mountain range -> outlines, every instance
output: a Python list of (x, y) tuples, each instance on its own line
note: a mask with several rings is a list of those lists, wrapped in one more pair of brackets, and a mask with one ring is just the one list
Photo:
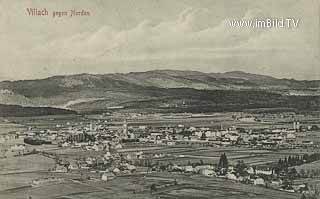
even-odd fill
[(25, 107), (53, 107), (63, 109), (69, 109), (81, 112), (96, 112), (109, 110), (116, 106), (128, 110), (148, 111), (157, 112), (170, 112), (174, 111), (181, 112), (207, 112), (264, 108), (288, 108), (302, 110), (319, 110), (320, 102), (320, 80), (312, 80), (312, 81), (288, 79), (280, 79), (269, 76), (246, 73), (241, 71), (237, 71), (222, 73), (206, 73), (195, 71), (163, 70), (152, 70), (154, 71), (125, 73), (103, 74), (82, 74), (63, 76), (55, 76), (43, 79), (32, 80), (4, 81), (0, 82), (0, 104), (5, 105), (17, 105)]

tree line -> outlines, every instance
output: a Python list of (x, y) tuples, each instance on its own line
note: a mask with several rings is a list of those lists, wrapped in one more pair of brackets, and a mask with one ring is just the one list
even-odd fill
[(309, 163), (320, 160), (320, 153), (314, 153), (312, 154), (306, 154), (302, 155), (290, 156), (284, 158), (280, 158), (276, 165), (273, 169), (274, 169), (275, 174), (279, 175), (281, 174), (286, 175), (293, 169), (289, 170), (289, 167), (298, 166), (307, 163)]

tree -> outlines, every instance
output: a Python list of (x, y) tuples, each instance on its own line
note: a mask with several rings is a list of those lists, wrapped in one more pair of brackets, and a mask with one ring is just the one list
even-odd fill
[(315, 125), (312, 125), (311, 129), (309, 130), (316, 131), (314, 130), (319, 130), (320, 129), (319, 126)]
[(297, 176), (297, 172), (295, 168), (294, 167), (290, 169), (288, 173), (289, 179), (293, 179)]
[(223, 172), (223, 174), (227, 173), (228, 167), (228, 161), (227, 157), (225, 153), (224, 153), (220, 156), (219, 165), (218, 163), (219, 170), (220, 168)]
[(204, 165), (204, 163), (202, 159), (201, 159), (199, 163), (200, 165)]
[(285, 157), (283, 163), (285, 167), (288, 167), (288, 161), (287, 157)]
[(200, 139), (202, 140), (206, 140), (207, 138), (206, 134), (207, 133), (203, 132)]
[(280, 168), (281, 167), (277, 166), (273, 168), (274, 172), (277, 176), (279, 176), (281, 171), (280, 172)]
[(157, 189), (156, 184), (152, 184), (150, 187), (151, 193), (156, 191)]
[(286, 179), (283, 181), (282, 188), (287, 189), (291, 189), (292, 187), (292, 181), (290, 181), (287, 179)]
[(284, 164), (282, 159), (280, 158), (278, 162), (278, 166), (281, 170), (283, 168), (283, 164)]
[(287, 162), (288, 160), (288, 166), (292, 166), (292, 162), (293, 164), (292, 159), (292, 158), (293, 157), (289, 156)]
[(253, 138), (251, 141), (252, 146), (253, 145), (257, 145), (258, 141), (257, 143), (257, 138)]
[(306, 174), (305, 170), (303, 169), (301, 169), (300, 172), (300, 176), (304, 178)]
[(247, 166), (244, 162), (243, 160), (239, 160), (235, 166), (235, 171), (237, 175), (242, 176), (246, 176), (248, 174), (246, 170)]
[(167, 167), (163, 164), (161, 163), (159, 167), (159, 168), (161, 171), (165, 171)]
[(306, 199), (308, 198), (304, 195), (306, 194), (302, 194), (301, 199)]

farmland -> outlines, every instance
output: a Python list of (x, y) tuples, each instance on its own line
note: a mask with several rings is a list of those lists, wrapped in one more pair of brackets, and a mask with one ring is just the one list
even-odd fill
[[(137, 166), (136, 171), (131, 173), (117, 174), (115, 178), (101, 181), (101, 175), (109, 170), (100, 171), (81, 169), (63, 173), (52, 172), (57, 164), (57, 159), (74, 164), (92, 157), (99, 158), (104, 156), (106, 152), (102, 150), (89, 150), (84, 147), (68, 146), (62, 147), (57, 145), (58, 141), (54, 141), (52, 145), (26, 145), (27, 148), (33, 149), (39, 153), (20, 156), (9, 156), (0, 160), (0, 198), (11, 198), (24, 199), (30, 195), (33, 199), (41, 199), (46, 198), (59, 199), (66, 198), (70, 199), (97, 198), (164, 198), (168, 199), (181, 198), (191, 199), (196, 198), (260, 198), (264, 199), (279, 198), (299, 198), (299, 193), (292, 193), (249, 184), (245, 184), (219, 177), (209, 177), (198, 174), (182, 173), (174, 173), (166, 171), (160, 171), (145, 172), (149, 170), (143, 165)], [(106, 128), (111, 134), (123, 131), (123, 120), (127, 121), (130, 129), (137, 129), (146, 125), (151, 132), (158, 128), (173, 128), (179, 125), (187, 127), (218, 129), (227, 129), (235, 127), (257, 131), (266, 129), (285, 128), (291, 128), (293, 119), (289, 118), (275, 119), (271, 121), (241, 121), (233, 118), (240, 113), (218, 113), (188, 117), (178, 115), (170, 116), (158, 114), (134, 117), (126, 114), (110, 115), (93, 115), (79, 116), (73, 115), (55, 116), (10, 118), (2, 121), (1, 129), (6, 129), (6, 132), (24, 131), (37, 132), (47, 132), (48, 130), (62, 134), (74, 128), (80, 128), (84, 131), (93, 129), (93, 124), (100, 123), (107, 124)], [(267, 149), (255, 148), (249, 145), (213, 145), (200, 141), (190, 142), (182, 141), (182, 143), (171, 146), (149, 142), (134, 142), (122, 143), (121, 148), (113, 149), (111, 153), (124, 156), (130, 154), (141, 153), (148, 158), (153, 165), (191, 165), (195, 164), (218, 165), (221, 154), (226, 154), (230, 165), (234, 165), (241, 160), (248, 166), (258, 166), (277, 162), (287, 157), (320, 152), (320, 148), (316, 146), (320, 137), (317, 130), (302, 133), (296, 140), (307, 140), (312, 139), (316, 144), (312, 147), (297, 147)], [(31, 186), (33, 180), (50, 178), (64, 179), (58, 183), (44, 184), (40, 186)], [(5, 140), (2, 146), (9, 146), (15, 144), (24, 144), (22, 139), (15, 139), (11, 141)], [(301, 121), (307, 124), (319, 124), (319, 118), (312, 117)], [(300, 165), (298, 170), (302, 168), (317, 168), (319, 161), (307, 164)], [(156, 190), (149, 190), (152, 185), (158, 186)], [(304, 183), (304, 179), (295, 183)]]
[[(170, 198), (207, 198), (211, 196), (215, 196), (215, 198), (242, 198), (255, 197), (263, 199), (279, 198), (283, 198), (287, 199), (292, 198), (297, 198), (296, 194), (270, 190), (263, 187), (254, 187), (216, 178), (209, 178), (198, 176), (187, 176), (178, 174), (174, 175), (165, 173), (160, 174), (139, 176), (124, 177), (120, 177), (108, 182), (100, 183), (102, 182), (86, 181), (88, 182), (73, 181), (69, 180), (61, 184), (46, 186), (42, 186), (39, 188), (23, 188), (15, 190), (9, 190), (0, 192), (0, 197), (11, 199), (11, 198), (20, 199), (24, 198), (29, 195), (36, 199), (47, 198), (70, 198), (74, 199), (93, 198), (119, 198)], [(149, 188), (151, 184), (171, 184), (173, 178), (177, 180), (178, 184), (161, 189), (153, 193), (151, 193)], [(28, 175), (24, 174), (20, 178), (32, 177), (33, 173)], [(38, 178), (41, 174), (37, 174)]]

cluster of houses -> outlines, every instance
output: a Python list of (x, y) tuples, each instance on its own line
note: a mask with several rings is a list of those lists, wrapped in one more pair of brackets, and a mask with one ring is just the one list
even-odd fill
[[(56, 160), (55, 166), (49, 171), (56, 173), (79, 173), (84, 174), (86, 179), (90, 178), (94, 179), (98, 179), (103, 181), (107, 181), (114, 178), (119, 175), (126, 175), (134, 173), (136, 171), (136, 167), (131, 160), (133, 159), (130, 154), (122, 153), (117, 152), (121, 148), (116, 148), (106, 143), (105, 147), (102, 146), (100, 155), (92, 155), (80, 157), (76, 159), (61, 158), (57, 155), (53, 155), (56, 157), (52, 157)], [(135, 159), (141, 157), (140, 160), (143, 157), (141, 152), (135, 152)]]
[[(76, 160), (56, 158), (56, 165), (50, 170), (53, 172), (65, 173), (70, 172), (78, 172), (105, 181), (112, 179), (119, 175), (127, 175), (135, 172), (139, 169), (144, 168), (143, 172), (164, 171), (175, 172), (194, 173), (210, 177), (211, 176), (221, 177), (235, 181), (257, 185), (274, 187), (278, 189), (291, 190), (286, 188), (282, 180), (274, 177), (273, 171), (267, 168), (261, 168), (245, 167), (245, 172), (239, 174), (236, 165), (228, 167), (227, 172), (223, 172), (223, 168), (221, 168), (211, 165), (200, 164), (196, 165), (158, 165), (151, 160), (162, 158), (169, 154), (156, 154), (144, 153), (138, 150), (132, 152), (122, 151), (125, 146), (132, 144), (139, 144), (144, 147), (149, 144), (153, 146), (162, 145), (172, 146), (183, 145), (216, 146), (244, 146), (254, 148), (277, 148), (284, 147), (315, 146), (313, 142), (305, 137), (307, 131), (317, 128), (313, 126), (304, 126), (295, 120), (291, 128), (253, 129), (245, 129), (234, 126), (226, 128), (218, 127), (199, 127), (180, 125), (153, 127), (141, 125), (132, 126), (125, 120), (119, 125), (115, 125), (106, 120), (102, 120), (98, 119), (84, 122), (79, 122), (62, 124), (58, 124), (54, 127), (50, 129), (44, 129), (30, 128), (26, 131), (22, 132), (15, 132), (0, 136), (0, 143), (13, 143), (5, 149), (0, 149), (0, 155), (4, 157), (11, 153), (15, 155), (23, 155), (32, 151), (32, 145), (50, 144), (65, 148), (77, 148), (84, 151), (100, 152), (93, 155), (80, 158)], [(253, 122), (258, 119), (250, 117), (246, 118), (237, 118), (246, 122)], [(47, 179), (43, 181), (55, 181), (55, 179)], [(293, 190), (297, 190), (302, 187), (294, 187)]]
[[(161, 127), (139, 126), (128, 125), (126, 120), (120, 125), (115, 125), (107, 120), (97, 119), (89, 121), (59, 124), (52, 128), (48, 129), (39, 129), (31, 127), (27, 130), (22, 132), (16, 132), (0, 135), (0, 143), (16, 142), (5, 150), (1, 150), (1, 156), (6, 157), (5, 153), (13, 152), (17, 155), (22, 155), (26, 152), (29, 145), (53, 144), (62, 147), (82, 148), (84, 150), (102, 151), (110, 148), (121, 149), (123, 144), (134, 143), (172, 146), (177, 145), (224, 146), (243, 146), (255, 148), (270, 148), (311, 146), (315, 146), (312, 140), (308, 140), (306, 135), (307, 131), (315, 130), (317, 126), (304, 126), (296, 120), (290, 128), (245, 129), (234, 126), (226, 128), (218, 127), (198, 127), (181, 125), (166, 125)], [(240, 120), (258, 120), (254, 117), (244, 117), (236, 119)]]
[(198, 163), (190, 165), (177, 165), (169, 164), (162, 169), (161, 170), (161, 166), (153, 166), (152, 171), (158, 172), (165, 171), (169, 172), (190, 174), (202, 175), (208, 177), (215, 177), (222, 178), (236, 182), (240, 183), (249, 184), (290, 192), (307, 193), (307, 185), (303, 183), (297, 184), (293, 184), (285, 177), (278, 176), (271, 167), (265, 165), (257, 166), (249, 166), (244, 164), (244, 163), (240, 161), (234, 165), (229, 165), (225, 168), (218, 165), (214, 165), (208, 164)]
[(162, 145), (196, 144), (214, 146), (222, 146), (241, 145), (258, 148), (268, 148), (287, 147), (312, 146), (314, 143), (306, 138), (306, 132), (312, 128), (308, 128), (302, 132), (300, 122), (294, 122), (293, 128), (255, 129), (248, 129), (238, 128), (234, 126), (229, 128), (224, 129), (204, 127), (186, 127), (183, 125), (179, 125), (175, 127), (141, 128), (143, 127), (135, 128), (130, 128), (127, 132), (128, 137), (127, 140), (144, 143), (152, 143)]
[(63, 183), (65, 180), (63, 178), (55, 177), (47, 177), (45, 178), (41, 178), (32, 180), (31, 185), (34, 187), (38, 187), (48, 185)]
[[(304, 126), (299, 122), (295, 121), (290, 128), (286, 128), (246, 129), (234, 126), (226, 128), (218, 127), (198, 127), (181, 125), (166, 125), (158, 127), (142, 126), (144, 125), (137, 126), (129, 125), (125, 119), (121, 126), (115, 125), (108, 120), (97, 119), (80, 122), (68, 122), (64, 124), (58, 124), (54, 127), (49, 129), (39, 129), (31, 127), (27, 130), (22, 132), (14, 132), (0, 136), (0, 143), (15, 139), (24, 139), (25, 143), (37, 145), (44, 144), (57, 144), (60, 146), (68, 146), (79, 147), (90, 144), (96, 141), (102, 142), (107, 141), (110, 143), (126, 143), (130, 142), (149, 143), (163, 145), (194, 144), (216, 146), (243, 145), (259, 148), (269, 148), (283, 146), (292, 146), (313, 145), (314, 143), (306, 138), (306, 132), (315, 129), (317, 126)], [(236, 120), (257, 121), (257, 117), (241, 117)], [(94, 146), (92, 150), (101, 150)], [(90, 151), (90, 146), (86, 148)]]

